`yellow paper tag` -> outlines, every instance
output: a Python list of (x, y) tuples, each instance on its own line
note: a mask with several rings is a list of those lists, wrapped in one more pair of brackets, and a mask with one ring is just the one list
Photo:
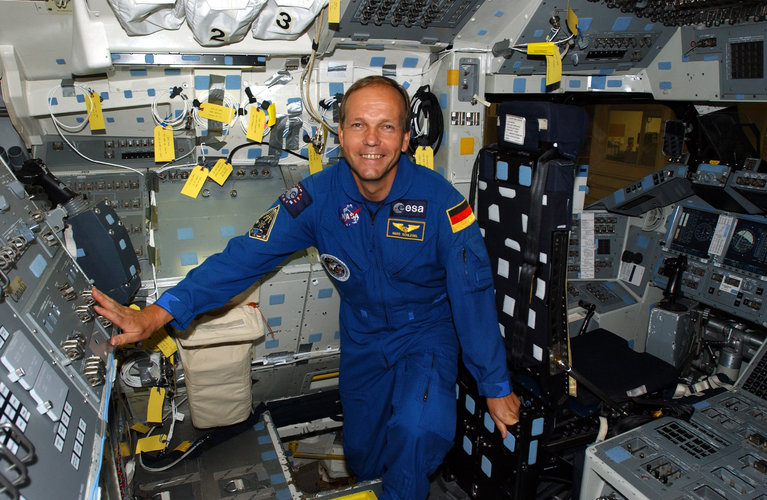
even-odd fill
[(416, 150), (415, 157), (416, 155), (416, 163), (432, 170), (434, 169), (433, 158), (433, 149), (429, 146), (419, 146)]
[(198, 114), (202, 118), (229, 124), (233, 117), (234, 109), (228, 107), (207, 102), (205, 102), (200, 104), (200, 110)]
[(157, 163), (163, 163), (173, 161), (175, 158), (175, 151), (172, 127), (168, 126), (166, 128), (159, 125), (154, 128), (154, 153), (155, 157), (154, 161)]
[(265, 123), (265, 114), (263, 110), (259, 108), (251, 108), (248, 127), (246, 135), (246, 138), (252, 141), (258, 142), (262, 142)]
[(577, 23), (578, 25), (578, 18), (568, 3), (567, 15), (566, 19), (566, 23), (570, 32), (574, 35), (578, 35)]
[(459, 85), (460, 72), (456, 69), (447, 69), (447, 79), (446, 84), (449, 86), (455, 86)]
[(527, 54), (532, 55), (552, 55), (556, 53), (558, 54), (558, 50), (553, 42), (537, 42), (533, 43), (527, 43)]
[(166, 448), (167, 438), (167, 434), (161, 434), (146, 437), (138, 440), (136, 447), (136, 454), (144, 452), (149, 452), (162, 450)]
[(271, 103), (268, 108), (268, 112), (269, 116), (267, 124), (270, 127), (276, 124), (276, 107), (274, 103)]
[(220, 185), (223, 185), (232, 172), (233, 168), (231, 164), (227, 163), (225, 159), (222, 158), (218, 160), (210, 171), (209, 176), (210, 178)]
[(102, 112), (100, 95), (92, 91), (91, 90), (85, 100), (87, 110), (89, 114), (89, 124), (91, 131), (98, 130), (105, 130), (105, 124)]
[(546, 55), (546, 86), (552, 85), (561, 81), (562, 71), (562, 65), (560, 56), (557, 49), (557, 53), (553, 55)]
[(308, 147), (309, 159), (309, 168), (310, 174), (316, 173), (322, 170), (322, 159), (320, 154), (315, 151), (314, 144), (310, 143)]
[(199, 165), (194, 167), (181, 191), (181, 194), (188, 196), (192, 198), (196, 198), (202, 188), (203, 185), (208, 176), (208, 169)]
[(166, 392), (165, 388), (152, 387), (150, 390), (148, 406), (147, 407), (147, 422), (152, 423), (162, 423), (162, 411)]
[(185, 452), (191, 447), (192, 443), (193, 442), (187, 441), (185, 440), (175, 447), (175, 450), (182, 451), (180, 452)]
[(340, 0), (329, 0), (328, 23), (331, 24), (336, 24), (340, 23)]
[(142, 343), (142, 348), (146, 350), (156, 351), (160, 351), (166, 358), (170, 358), (177, 351), (177, 347), (175, 343), (164, 328), (161, 328), (153, 333), (151, 337)]
[(150, 429), (151, 428), (142, 423), (136, 423), (130, 428), (142, 434), (146, 434)]
[(128, 442), (120, 442), (119, 446), (120, 454), (123, 457), (127, 457), (131, 456), (131, 450)]

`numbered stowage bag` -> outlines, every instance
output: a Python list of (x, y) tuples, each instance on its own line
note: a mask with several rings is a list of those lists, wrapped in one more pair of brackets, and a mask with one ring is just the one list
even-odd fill
[(184, 0), (107, 0), (118, 20), (128, 35), (147, 35), (164, 29), (169, 30), (178, 30), (184, 21), (185, 11)]
[(196, 319), (185, 331), (176, 333), (176, 339), (184, 373), (188, 399), (193, 425), (198, 428), (208, 428), (236, 424), (248, 418), (252, 410), (251, 371), (251, 351), (254, 341), (264, 336), (264, 326), (261, 316), (254, 303), (236, 300), (229, 305), (209, 312)]
[(265, 40), (277, 39), (282, 40), (295, 40), (305, 31), (322, 9), (328, 4), (328, 0), (268, 0), (266, 5), (256, 19), (252, 27), (252, 34), (254, 38)]
[(241, 41), (247, 33), (256, 17), (265, 5), (266, 0), (185, 0), (186, 19), (195, 39), (203, 46), (219, 46)]

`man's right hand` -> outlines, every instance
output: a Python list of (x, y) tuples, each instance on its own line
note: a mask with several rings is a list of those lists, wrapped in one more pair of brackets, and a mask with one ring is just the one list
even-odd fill
[(122, 305), (94, 287), (91, 294), (97, 303), (93, 308), (96, 313), (111, 321), (122, 330), (122, 334), (113, 336), (110, 340), (111, 345), (119, 345), (137, 342), (149, 338), (154, 332), (174, 318), (164, 309), (153, 304), (140, 311)]

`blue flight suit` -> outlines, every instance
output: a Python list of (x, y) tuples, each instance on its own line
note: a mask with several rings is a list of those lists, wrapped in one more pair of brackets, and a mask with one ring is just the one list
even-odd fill
[(344, 414), (344, 449), (348, 464), (360, 480), (383, 476), (383, 498), (422, 499), (429, 493), (428, 475), (435, 471), (452, 445), (455, 430), (457, 357), (460, 351), (483, 396), (500, 397), (511, 393), (503, 343), (498, 324), (489, 259), (474, 215), (463, 197), (439, 174), (415, 164), (402, 154), (391, 191), (383, 203), (364, 200), (345, 160), (309, 177), (284, 193), (258, 220), (248, 234), (231, 239), (223, 253), (215, 254), (189, 273), (184, 280), (161, 296), (157, 303), (174, 315), (173, 326), (184, 330), (197, 314), (224, 304), (294, 252), (314, 245), (319, 250), (321, 261), (335, 283), (341, 298), (340, 316), (341, 350), (339, 387)]

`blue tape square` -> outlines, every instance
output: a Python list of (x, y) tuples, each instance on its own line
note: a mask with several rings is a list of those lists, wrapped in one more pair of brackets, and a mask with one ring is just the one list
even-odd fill
[(631, 17), (617, 17), (612, 27), (611, 31), (623, 31), (627, 30), (633, 18)]
[(448, 105), (448, 95), (445, 93), (440, 93), (439, 100), (441, 109), (447, 109)]
[(485, 475), (489, 478), (491, 477), (492, 471), (492, 465), (490, 461), (487, 457), (483, 455), (481, 459), (481, 469)]
[(269, 296), (269, 304), (272, 305), (284, 304), (285, 300), (285, 294), (274, 294)]
[(48, 264), (44, 257), (40, 254), (38, 254), (33, 261), (29, 266), (29, 270), (36, 276), (34, 277), (40, 278), (46, 268)]
[(530, 166), (524, 165), (520, 165), (519, 170), (519, 183), (521, 186), (525, 186), (529, 187), (531, 184), (532, 170)]
[(268, 324), (273, 327), (281, 326), (282, 319), (281, 315), (276, 317), (271, 317), (267, 319)]
[(277, 457), (276, 453), (274, 450), (270, 450), (261, 453), (261, 457), (262, 461), (275, 460)]
[(516, 448), (516, 440), (514, 436), (511, 432), (508, 432), (506, 438), (503, 439), (503, 443), (504, 445), (509, 451), (514, 452)]
[(136, 119), (137, 123), (144, 123), (145, 121), (144, 117), (137, 117)]
[(668, 90), (672, 89), (672, 82), (670, 81), (663, 81), (659, 82), (659, 88), (662, 90)]
[[(547, 90), (546, 79), (544, 76), (540, 81), (540, 91), (541, 93), (545, 93)], [(552, 86), (554, 85), (553, 83)]]
[(332, 297), (333, 293), (333, 289), (331, 288), (323, 288), (325, 289), (320, 289), (317, 294), (318, 299), (323, 299)]
[(671, 70), (672, 68), (672, 63), (669, 61), (660, 61), (662, 62), (658, 62), (658, 69), (661, 70)]
[(239, 90), (241, 87), (241, 75), (225, 75), (225, 89), (235, 90)]
[(53, 97), (49, 99), (49, 102), (51, 106), (54, 106), (58, 104), (57, 98), (55, 97)]
[(512, 90), (513, 92), (518, 93), (524, 93), (526, 89), (526, 80), (523, 78), (515, 78), (513, 81)]
[(60, 58), (56, 59), (56, 64), (61, 65), (65, 65), (66, 63), (67, 62), (63, 59)]
[(344, 84), (340, 82), (331, 82), (328, 84), (329, 88), (329, 92), (331, 96), (333, 96), (337, 94), (343, 94), (344, 92)]
[(257, 148), (252, 148), (248, 149), (247, 154), (247, 158), (252, 159), (254, 159), (262, 156), (262, 151), (260, 147), (255, 147)]
[(569, 81), (568, 79), (568, 84), (569, 88), (581, 88), (581, 81), (576, 79), (570, 79)]
[(153, 88), (148, 88), (147, 91), (148, 96), (150, 97), (154, 97), (156, 94), (156, 90)]
[(465, 407), (473, 416), (475, 413), (475, 402), (474, 400), (471, 396), (467, 395), (465, 397)]
[(125, 90), (124, 92), (124, 96), (126, 99), (130, 99), (134, 96), (133, 95), (131, 90)]
[(199, 264), (198, 263), (197, 253), (182, 253), (180, 256), (181, 266), (195, 265)]
[(496, 165), (496, 175), (497, 179), (505, 181), (508, 180), (508, 163), (502, 160), (499, 160)]
[(615, 446), (615, 447), (608, 449), (605, 453), (606, 456), (616, 463), (620, 463), (628, 459), (632, 456), (627, 450), (620, 446)]
[(489, 413), (484, 413), (483, 423), (486, 429), (491, 433), (495, 431), (495, 424), (491, 417)]
[(197, 90), (208, 90), (210, 83), (210, 75), (196, 75), (194, 78), (194, 88)]
[(502, 17), (504, 15), (504, 11), (502, 10), (496, 10), (493, 15), (496, 17)]
[(620, 80), (608, 80), (607, 85), (607, 87), (612, 88), (618, 88), (622, 87), (622, 81)]
[(132, 77), (146, 77), (148, 72), (144, 69), (132, 69), (130, 70), (129, 71), (129, 75)]
[(228, 55), (224, 57), (224, 64), (228, 66), (232, 66), (234, 63), (234, 59), (232, 56), (228, 56)]
[(163, 73), (167, 76), (178, 76), (182, 73), (181, 72), (180, 68), (166, 68)]
[(370, 58), (369, 66), (374, 67), (383, 67), (386, 61), (386, 58), (382, 56), (375, 56)]
[(531, 430), (531, 436), (537, 436), (542, 434), (544, 425), (544, 419), (541, 417), (535, 419), (532, 423)]
[(533, 34), (533, 38), (539, 39), (540, 38), (543, 36), (544, 32), (542, 29), (536, 29)]
[(309, 335), (308, 340), (309, 343), (314, 343), (321, 342), (322, 338), (322, 333), (314, 333)]
[(271, 443), (271, 439), (269, 435), (261, 435), (257, 437), (257, 442), (262, 445)]
[(292, 498), (292, 496), (289, 490), (287, 489), (283, 489), (276, 492), (276, 500), (288, 500)]
[(116, 120), (112, 117), (105, 117), (107, 123), (114, 123), (115, 121)]
[(220, 226), (219, 230), (222, 237), (226, 238), (230, 238), (236, 236), (236, 231), (233, 225), (228, 225), (226, 226)]
[(267, 340), (264, 345), (265, 349), (273, 349), (278, 347), (279, 345), (279, 339), (270, 339), (272, 340)]
[(533, 440), (535, 441), (531, 441), (529, 448), (528, 459), (528, 463), (529, 465), (533, 465), (536, 463), (537, 459), (538, 440)]
[(417, 57), (406, 57), (403, 59), (402, 66), (404, 68), (416, 68), (418, 64), (419, 61)]
[(341, 336), (340, 331), (336, 331), (334, 334), (333, 338), (336, 340), (340, 339)]
[(145, 62), (147, 64), (153, 64), (154, 62), (154, 58), (153, 54), (145, 54), (145, 58), (144, 56)]
[(593, 18), (589, 17), (583, 17), (578, 19), (577, 28), (578, 26), (579, 31), (588, 31), (593, 20)]
[(269, 478), (270, 482), (272, 486), (285, 483), (286, 481), (284, 475), (280, 474), (271, 474)]
[(85, 101), (85, 99), (84, 95), (80, 94), (77, 94), (76, 97), (77, 102), (80, 103), (84, 103)]
[(478, 36), (482, 36), (486, 35), (488, 31), (485, 29), (480, 29), (477, 33)]
[(402, 87), (407, 90), (410, 86), (410, 83), (406, 81), (402, 83)]
[(606, 81), (606, 77), (604, 76), (592, 76), (591, 79), (591, 88), (594, 89), (601, 89), (601, 90), (605, 89)]
[(469, 455), (473, 454), (472, 453), (473, 447), (472, 443), (467, 436), (464, 436), (462, 442), (463, 448), (465, 452)]
[(644, 26), (644, 31), (652, 31), (654, 28), (654, 23), (649, 23)]
[(177, 231), (177, 239), (180, 240), (190, 240), (194, 239), (194, 232), (193, 228), (189, 227), (185, 228), (178, 228)]
[[(181, 56), (183, 62), (184, 61), (196, 62), (200, 61), (200, 56), (198, 55), (186, 54)], [(207, 89), (208, 85), (206, 85), (205, 89)]]

